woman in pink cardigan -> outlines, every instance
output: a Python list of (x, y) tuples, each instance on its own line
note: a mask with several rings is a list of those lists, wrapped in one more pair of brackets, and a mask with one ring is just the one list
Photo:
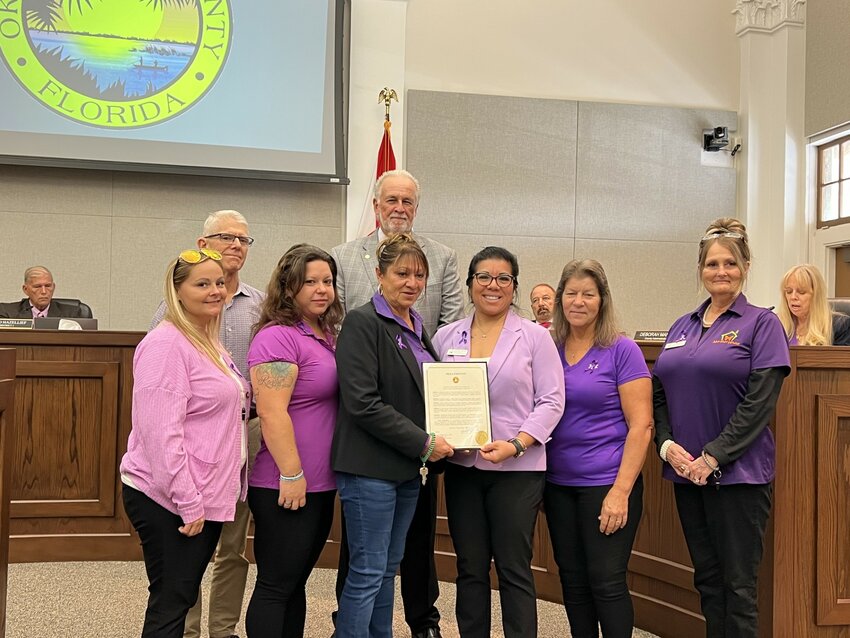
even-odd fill
[(250, 404), (249, 387), (219, 343), (219, 322), (225, 296), (224, 279), (219, 252), (205, 249), (184, 251), (168, 268), (165, 282), (166, 318), (141, 341), (135, 352), (132, 428), (121, 466), (125, 510), (140, 538), (149, 582), (149, 598), (141, 637), (182, 638), (186, 614), (196, 601), (202, 577), (217, 544), (223, 522), (233, 520), (237, 499), (246, 499), (246, 460), (245, 415)]

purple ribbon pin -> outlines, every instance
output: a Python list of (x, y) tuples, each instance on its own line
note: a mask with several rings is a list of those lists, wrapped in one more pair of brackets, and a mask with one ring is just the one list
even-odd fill
[(462, 331), (459, 343), (462, 345), (466, 344), (468, 339), (467, 338), (467, 333), (466, 331)]
[(396, 340), (399, 347), (399, 348), (403, 350), (407, 348), (407, 347), (404, 343), (401, 335), (397, 335), (397, 336)]

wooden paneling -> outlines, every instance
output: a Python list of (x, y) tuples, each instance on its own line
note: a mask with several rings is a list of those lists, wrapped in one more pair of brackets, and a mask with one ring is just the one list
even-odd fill
[[(848, 583), (848, 550), (850, 546), (850, 520), (846, 515), (850, 466), (850, 435), (847, 431), (850, 415), (850, 351), (846, 348), (813, 348), (791, 347), (792, 370), (784, 385), (777, 408), (775, 427), (777, 447), (777, 473), (774, 485), (774, 509), (769, 537), (774, 552), (765, 561), (772, 570), (769, 581), (770, 609), (762, 605), (761, 612), (769, 611), (774, 635), (778, 638), (847, 638), (850, 634), (850, 615), (847, 611)], [(760, 583), (762, 595), (767, 585), (764, 580)]]
[(11, 495), (11, 466), (12, 448), (15, 438), (14, 399), (15, 395), (15, 350), (0, 348), (0, 638), (5, 637), (5, 629), (9, 539), (9, 507)]
[(118, 468), (131, 427), (132, 359), (135, 346), (144, 333), (29, 331), (0, 331), (0, 346), (16, 348), (18, 384), (14, 409), (17, 435), (10, 448), (11, 489), (9, 553), (13, 562), (61, 560), (133, 560), (141, 557), (138, 539), (123, 512)]
[(850, 562), (850, 526), (845, 523), (849, 493), (850, 477), (850, 433), (847, 428), (850, 417), (850, 395), (818, 395), (817, 400), (817, 532), (817, 622), (823, 625), (850, 625), (850, 601), (848, 597), (848, 566)]
[[(12, 561), (75, 560), (124, 560), (140, 558), (138, 542), (120, 504), (120, 483), (117, 469), (130, 429), (133, 350), (142, 333), (57, 333), (0, 331), (0, 346), (16, 346), (21, 390), (16, 397), (14, 412), (20, 434), (11, 445), (6, 432), (11, 419), (0, 414), (0, 450), (12, 458), (3, 462), (0, 489), (12, 489), (11, 521), (5, 515), (0, 524), (10, 526), (9, 554)], [(850, 622), (850, 522), (845, 509), (850, 499), (850, 348), (795, 348), (791, 350), (792, 370), (783, 387), (775, 418), (777, 476), (774, 485), (774, 510), (768, 526), (759, 584), (760, 638), (849, 638)], [(692, 585), (693, 573), (677, 515), (670, 483), (661, 479), (660, 460), (651, 447), (644, 469), (644, 509), (627, 576), (635, 607), (636, 625), (665, 638), (695, 636), (705, 633), (697, 594)], [(560, 586), (544, 516), (541, 511), (536, 530), (533, 565), (539, 598), (561, 603)], [(441, 580), (455, 581), (455, 561), (441, 488), (439, 497), (435, 559)], [(339, 548), (339, 524), (335, 522), (319, 566), (336, 568)], [(659, 345), (641, 345), (650, 367), (660, 351)], [(0, 381), (0, 401), (9, 394)], [(0, 555), (4, 550), (5, 533), (0, 539)]]
[(116, 452), (117, 430), (118, 362), (64, 362), (20, 361), (17, 367), (19, 401), (16, 406), (16, 422), (21, 424), (14, 447), (12, 488), (13, 502), (11, 513), (15, 518), (46, 517), (114, 516), (115, 512)]

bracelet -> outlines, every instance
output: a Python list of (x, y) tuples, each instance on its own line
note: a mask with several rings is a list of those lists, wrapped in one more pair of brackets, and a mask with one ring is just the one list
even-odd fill
[(426, 451), (420, 458), (423, 463), (424, 464), (434, 451), (436, 444), (436, 433), (430, 433), (430, 443)]
[(671, 438), (663, 442), (661, 446), (659, 451), (659, 455), (663, 461), (667, 462), (667, 453), (669, 448), (674, 442)]
[(508, 440), (508, 443), (511, 443), (514, 447), (516, 451), (513, 457), (518, 458), (522, 456), (526, 452), (527, 448), (526, 447), (519, 438), (514, 437)]
[(706, 466), (713, 472), (719, 471), (719, 464), (712, 466), (707, 457), (704, 449), (701, 453), (701, 457)]
[(286, 476), (280, 473), (279, 481), (286, 482), (292, 482), (297, 481), (304, 477), (304, 473), (303, 469), (296, 474), (292, 476)]

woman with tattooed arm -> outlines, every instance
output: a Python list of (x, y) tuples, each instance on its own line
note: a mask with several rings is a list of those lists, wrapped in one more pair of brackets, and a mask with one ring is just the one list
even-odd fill
[(290, 248), (280, 260), (272, 276), (247, 358), (264, 439), (249, 478), (248, 500), (255, 522), (254, 550), (257, 563), (257, 580), (246, 615), (246, 627), (249, 638), (303, 636), (306, 613), (305, 584), (326, 542), (332, 522), (336, 483), (330, 464), (330, 452), (338, 404), (338, 388), (335, 359), (336, 327), (342, 319), (342, 308), (335, 294), (336, 266), (329, 253), (303, 243)]

